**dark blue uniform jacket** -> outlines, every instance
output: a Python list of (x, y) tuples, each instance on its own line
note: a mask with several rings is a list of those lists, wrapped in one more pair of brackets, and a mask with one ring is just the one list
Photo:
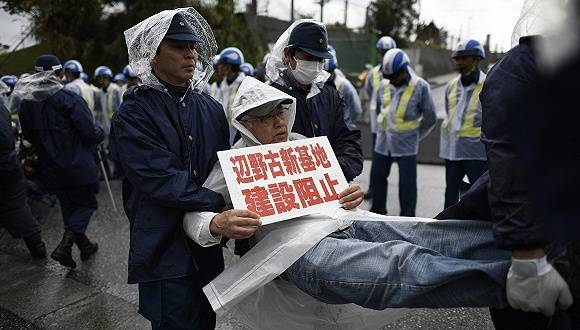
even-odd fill
[(126, 91), (120, 110), (113, 116), (111, 136), (116, 144), (116, 158), (121, 164), (126, 175), (123, 184), (123, 198), (124, 208), (130, 222), (130, 241), (128, 283), (136, 283), (194, 275), (204, 285), (223, 270), (223, 257), (220, 246), (203, 248), (187, 238), (181, 225), (185, 211), (207, 211), (220, 212), (225, 205), (223, 197), (217, 193), (202, 187), (217, 159), (217, 152), (229, 148), (229, 133), (227, 120), (220, 104), (207, 95), (189, 92), (182, 101), (176, 96), (145, 86), (137, 86)]
[(39, 170), (48, 188), (60, 189), (70, 187), (84, 186), (98, 182), (98, 165), (95, 159), (96, 145), (102, 141), (104, 137), (103, 130), (95, 124), (91, 113), (84, 100), (79, 96), (69, 91), (62, 89), (43, 101), (24, 100), (21, 105), (19, 117), (24, 138), (34, 146), (39, 156)]
[(359, 129), (350, 129), (346, 124), (344, 115), (346, 111), (344, 99), (339, 94), (336, 88), (332, 82), (326, 82), (319, 94), (307, 99), (306, 98), (308, 91), (295, 86), (288, 77), (286, 73), (283, 73), (282, 78), (285, 82), (284, 86), (273, 82), (272, 86), (296, 98), (297, 105), (295, 122), (292, 131), (308, 137), (323, 136), (327, 136), (336, 156), (347, 181), (351, 181), (362, 172), (363, 165), (362, 150), (360, 145), (361, 133)]
[(15, 145), (10, 122), (10, 115), (7, 109), (2, 105), (0, 105), (0, 190), (19, 180), (22, 176), (17, 156), (15, 149)]

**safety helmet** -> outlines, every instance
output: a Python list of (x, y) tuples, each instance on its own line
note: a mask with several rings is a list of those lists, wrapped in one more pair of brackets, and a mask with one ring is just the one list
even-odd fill
[(82, 80), (86, 83), (90, 82), (89, 81), (89, 77), (88, 74), (87, 74), (84, 72), (82, 72), (80, 76)]
[(324, 65), (324, 69), (329, 72), (331, 72), (338, 67), (338, 63), (337, 58), (335, 53), (333, 53), (329, 48), (329, 50), (333, 56), (329, 59), (326, 59)]
[(392, 37), (388, 36), (381, 36), (383, 37), (379, 38), (376, 44), (376, 48), (377, 50), (386, 51), (397, 47), (396, 43)]
[(243, 54), (238, 48), (234, 47), (228, 47), (221, 51), (219, 55), (219, 61), (228, 64), (236, 65), (240, 65), (244, 62), (244, 58)]
[(113, 78), (113, 74), (111, 70), (106, 66), (100, 66), (95, 69), (94, 76), (96, 78), (101, 76), (105, 76), (111, 79)]
[(216, 55), (212, 58), (212, 64), (214, 67), (218, 64), (220, 59), (220, 55), (218, 54)]
[(479, 41), (473, 39), (467, 40), (461, 41), (456, 45), (452, 54), (452, 58), (460, 56), (475, 56), (485, 60), (485, 52), (482, 46)]
[(122, 74), (127, 78), (137, 78), (137, 76), (133, 70), (130, 66), (131, 65), (126, 65), (123, 69)]
[(83, 68), (80, 62), (76, 60), (68, 60), (64, 65), (64, 71), (66, 72), (75, 73), (79, 73), (83, 72)]
[(387, 51), (383, 57), (382, 66), (382, 70), (384, 75), (391, 75), (397, 73), (406, 67), (411, 64), (410, 60), (407, 54), (403, 50), (396, 48), (394, 48)]
[(328, 51), (334, 56), (336, 56), (336, 52), (335, 48), (331, 45), (329, 43), (328, 47)]
[(124, 82), (126, 81), (126, 77), (121, 73), (119, 73), (115, 75), (113, 79), (114, 82)]
[(252, 64), (246, 62), (240, 65), (240, 70), (247, 76), (253, 76), (254, 70), (254, 68)]
[(0, 81), (4, 82), (7, 85), (12, 89), (13, 89), (18, 79), (16, 76), (12, 75), (5, 75), (0, 78)]

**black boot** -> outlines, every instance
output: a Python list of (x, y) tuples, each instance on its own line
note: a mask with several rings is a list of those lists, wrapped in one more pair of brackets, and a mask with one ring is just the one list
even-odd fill
[(76, 234), (75, 238), (75, 242), (80, 250), (80, 256), (82, 261), (86, 260), (96, 253), (98, 249), (98, 244), (90, 241), (85, 234)]
[(57, 261), (62, 265), (71, 268), (76, 268), (76, 264), (72, 257), (71, 253), (72, 247), (74, 243), (75, 235), (74, 233), (66, 230), (60, 243), (52, 253), (51, 258)]
[(30, 253), (33, 258), (45, 258), (47, 255), (45, 243), (42, 240), (40, 233), (37, 233), (30, 236), (23, 238)]

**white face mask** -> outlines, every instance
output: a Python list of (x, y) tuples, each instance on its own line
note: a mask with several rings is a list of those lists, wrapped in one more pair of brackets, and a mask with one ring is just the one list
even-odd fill
[(293, 69), (289, 64), (289, 68), (292, 74), (296, 81), (303, 85), (309, 85), (313, 83), (316, 78), (320, 73), (323, 70), (324, 62), (315, 61), (311, 61), (301, 60), (294, 58), (296, 62), (296, 69)]

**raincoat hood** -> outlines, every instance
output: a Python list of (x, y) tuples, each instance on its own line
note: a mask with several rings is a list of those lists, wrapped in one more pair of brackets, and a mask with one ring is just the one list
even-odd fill
[(281, 102), (290, 100), (289, 109), (284, 113), (289, 133), (289, 137), (294, 123), (296, 111), (296, 100), (291, 96), (252, 77), (246, 77), (240, 85), (235, 96), (232, 108), (233, 117), (232, 121), (232, 125), (241, 133), (243, 142), (248, 146), (260, 145), (261, 144), (257, 139), (238, 119), (243, 114), (258, 107), (265, 106), (270, 106), (272, 110)]
[(124, 32), (127, 46), (130, 66), (134, 72), (142, 81), (142, 85), (154, 88), (163, 91), (164, 87), (153, 73), (151, 63), (161, 42), (165, 36), (169, 28), (175, 14), (180, 13), (193, 30), (195, 34), (201, 41), (196, 44), (196, 50), (198, 53), (198, 63), (201, 64), (201, 70), (196, 70), (189, 86), (196, 92), (201, 92), (213, 73), (213, 69), (212, 60), (217, 51), (217, 45), (212, 30), (204, 18), (194, 9), (190, 7), (163, 11), (148, 18), (129, 29)]
[(56, 75), (54, 71), (43, 71), (18, 80), (14, 88), (13, 95), (23, 100), (29, 100), (38, 102), (43, 101), (53, 95), (64, 87), (60, 78)]
[[(326, 31), (324, 24), (315, 20), (309, 19), (302, 19), (296, 21), (280, 36), (268, 57), (266, 64), (266, 75), (269, 82), (277, 83), (284, 85), (281, 75), (282, 73), (288, 70), (287, 65), (284, 60), (284, 50), (289, 44), (290, 34), (297, 25), (306, 22), (313, 22), (323, 26)], [(312, 83), (310, 92), (307, 97), (308, 98), (313, 96), (319, 93), (323, 86), (330, 76), (329, 72), (322, 70)]]

